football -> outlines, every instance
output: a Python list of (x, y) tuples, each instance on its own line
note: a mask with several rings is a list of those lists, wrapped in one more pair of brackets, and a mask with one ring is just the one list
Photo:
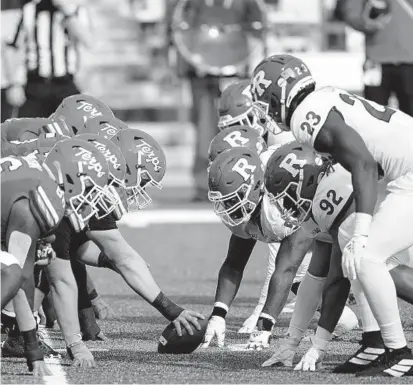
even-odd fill
[(208, 318), (203, 320), (199, 319), (198, 320), (202, 330), (198, 330), (192, 327), (194, 334), (190, 335), (184, 327), (182, 327), (182, 335), (183, 336), (179, 337), (172, 321), (164, 330), (162, 334), (159, 339), (158, 348), (158, 353), (167, 354), (187, 354), (191, 353), (197, 349), (200, 345), (203, 342), (208, 322)]

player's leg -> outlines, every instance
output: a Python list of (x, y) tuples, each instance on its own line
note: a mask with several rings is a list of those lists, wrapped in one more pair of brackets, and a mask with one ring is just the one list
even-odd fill
[(1, 251), (0, 257), (1, 267), (1, 307), (2, 311), (4, 308), (11, 300), (16, 294), (21, 285), (22, 279), (22, 271), (18, 260), (12, 255), (6, 252)]
[(401, 251), (410, 247), (413, 243), (411, 232), (413, 225), (413, 198), (412, 191), (407, 188), (413, 184), (409, 178), (401, 178), (389, 184), (387, 188), (388, 193), (373, 218), (370, 229), (368, 243), (360, 263), (360, 267), (357, 273), (361, 284), (373, 313), (380, 327), (382, 337), (386, 348), (386, 359), (383, 364), (359, 373), (361, 375), (400, 375), (391, 368), (404, 360), (411, 360), (412, 365), (406, 368), (409, 372), (413, 364), (413, 355), (407, 347), (399, 313), (395, 286), (385, 262), (389, 256), (395, 255)]
[(266, 278), (263, 285), (258, 303), (250, 317), (246, 320), (244, 322), (243, 326), (239, 329), (238, 333), (242, 333), (249, 334), (253, 332), (256, 326), (259, 317), (265, 304), (267, 297), (269, 284), (275, 269), (275, 262), (276, 258), (280, 245), (279, 243), (272, 243), (268, 244), (269, 248), (268, 262), (267, 273)]

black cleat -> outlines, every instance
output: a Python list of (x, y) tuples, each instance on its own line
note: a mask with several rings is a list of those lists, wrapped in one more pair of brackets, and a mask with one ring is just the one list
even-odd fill
[(1, 349), (1, 356), (4, 358), (11, 357), (16, 358), (20, 358), (25, 357), (24, 346), (24, 341), (22, 336), (11, 336), (9, 334), (3, 343)]
[(398, 378), (404, 376), (413, 376), (413, 355), (411, 350), (406, 346), (400, 349), (390, 349), (386, 348), (385, 353), (373, 366), (356, 374), (357, 377), (373, 376), (388, 377), (394, 377)]
[(382, 340), (381, 335), (379, 331), (375, 331), (371, 332), (367, 332), (363, 333), (362, 338), (360, 342), (361, 346), (354, 355), (351, 356), (345, 363), (341, 364), (334, 368), (333, 373), (356, 373), (363, 371), (372, 367), (376, 363), (384, 356), (385, 352), (384, 344)]

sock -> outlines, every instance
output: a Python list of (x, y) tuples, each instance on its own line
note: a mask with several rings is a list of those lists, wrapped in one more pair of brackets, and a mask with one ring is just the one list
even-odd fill
[(361, 259), (360, 270), (358, 273), (360, 282), (372, 311), (380, 328), (383, 340), (386, 347), (393, 349), (399, 349), (407, 345), (403, 330), (400, 317), (395, 286), (390, 274), (384, 262), (374, 259), (371, 255), (366, 255)]
[(91, 301), (92, 301), (98, 297), (98, 293), (97, 293), (96, 289), (93, 289), (92, 291), (88, 293), (89, 299)]
[(356, 300), (356, 307), (357, 311), (362, 323), (363, 332), (367, 332), (378, 331), (380, 330), (379, 326), (374, 316), (368, 303), (367, 299), (359, 281), (360, 280), (352, 280), (351, 283), (351, 288), (353, 293)]
[(299, 287), (297, 295), (296, 303), (288, 331), (289, 335), (294, 338), (302, 338), (310, 323), (314, 315), (321, 298), (322, 292), (326, 279), (326, 277), (316, 277), (307, 272)]

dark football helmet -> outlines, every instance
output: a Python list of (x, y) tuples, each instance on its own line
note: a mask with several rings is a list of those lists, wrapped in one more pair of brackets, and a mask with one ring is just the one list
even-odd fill
[(219, 119), (218, 128), (221, 130), (236, 125), (245, 125), (250, 127), (257, 131), (260, 136), (266, 135), (267, 130), (266, 121), (262, 120), (262, 124), (254, 110), (252, 100), (252, 96), (250, 90), (250, 84), (249, 80), (245, 80), (229, 85), (223, 92), (219, 104)]
[(217, 134), (210, 143), (208, 154), (209, 163), (211, 163), (219, 154), (228, 149), (236, 147), (245, 147), (256, 151), (258, 155), (259, 155), (268, 148), (263, 138), (254, 130), (248, 126), (235, 125), (225, 129)]
[(251, 92), (255, 108), (260, 118), (282, 124), (280, 127), (284, 130), (289, 130), (289, 121), (292, 111), (290, 111), (292, 104), (296, 97), (306, 91), (314, 90), (315, 82), (310, 71), (304, 62), (295, 56), (284, 54), (270, 56), (258, 64), (253, 73), (251, 84)]
[(307, 219), (312, 207), (312, 201), (315, 195), (320, 178), (328, 168), (328, 162), (323, 161), (323, 159), (310, 148), (302, 146), (298, 142), (294, 141), (283, 145), (272, 154), (267, 163), (264, 178), (265, 188), (270, 197), (270, 200), (280, 212), (283, 219), (287, 227), (299, 226)]
[(58, 122), (63, 121), (72, 136), (84, 133), (83, 129), (87, 120), (105, 116), (114, 118), (114, 115), (111, 109), (104, 103), (98, 99), (88, 95), (82, 94), (77, 94), (65, 98), (51, 116), (50, 118)]
[(262, 198), (263, 184), (264, 168), (256, 151), (242, 147), (234, 147), (218, 155), (212, 163), (208, 172), (208, 180), (209, 190), (208, 197), (210, 201), (214, 203), (214, 211), (220, 217), (223, 222), (229, 226), (237, 226), (248, 221)]
[(125, 183), (128, 200), (128, 211), (132, 211), (139, 210), (147, 206), (152, 200), (147, 191), (151, 187), (156, 187), (161, 189), (161, 182), (165, 174), (166, 168), (166, 160), (165, 155), (160, 145), (152, 136), (141, 130), (133, 129), (129, 130), (122, 130), (111, 140), (119, 147), (123, 154), (126, 162), (126, 170)]

